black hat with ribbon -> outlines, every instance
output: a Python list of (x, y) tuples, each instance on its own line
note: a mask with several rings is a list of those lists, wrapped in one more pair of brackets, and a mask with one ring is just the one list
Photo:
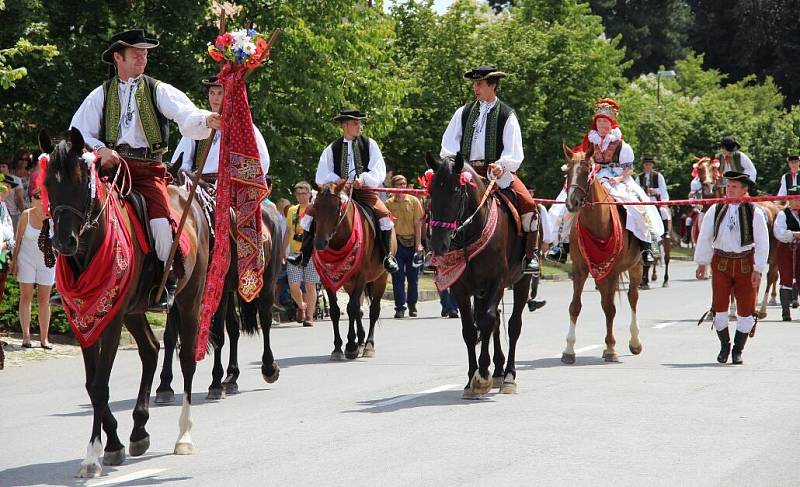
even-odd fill
[(497, 66), (493, 65), (485, 65), (483, 66), (476, 67), (464, 73), (463, 78), (470, 81), (475, 81), (491, 79), (500, 79), (508, 76), (503, 72), (498, 70)]
[(367, 118), (367, 114), (356, 109), (351, 109), (340, 109), (337, 115), (333, 117), (333, 121), (340, 122), (347, 120), (362, 120)]
[(756, 187), (756, 183), (752, 180), (748, 174), (742, 172), (734, 171), (728, 171), (723, 174), (723, 177), (729, 181), (737, 181), (748, 185), (750, 193), (754, 193)]
[(144, 30), (140, 29), (131, 30), (116, 34), (110, 39), (109, 47), (102, 53), (101, 58), (103, 62), (110, 64), (114, 64), (114, 59), (113, 54), (127, 47), (149, 49), (154, 48), (159, 46), (159, 41), (145, 36)]
[(733, 152), (734, 151), (740, 149), (740, 145), (734, 136), (726, 136), (721, 138), (719, 145), (726, 150)]

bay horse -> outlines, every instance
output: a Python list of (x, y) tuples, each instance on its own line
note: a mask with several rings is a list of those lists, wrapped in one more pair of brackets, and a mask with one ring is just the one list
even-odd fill
[[(777, 289), (779, 274), (775, 252), (777, 242), (773, 233), (773, 228), (775, 219), (782, 206), (772, 202), (755, 202), (764, 211), (769, 232), (770, 248), (768, 262), (767, 283), (758, 311), (758, 319), (765, 319), (767, 315), (767, 309), (768, 303), (776, 301)], [(705, 199), (725, 197), (724, 185), (722, 183), (722, 175), (719, 169), (720, 164), (718, 160), (707, 157), (694, 157), (693, 170), (692, 175), (698, 177), (701, 184), (701, 189), (699, 193), (700, 202)], [(694, 219), (692, 230), (692, 239), (695, 244), (702, 221), (702, 217)], [(731, 313), (735, 302), (731, 295)], [(703, 205), (703, 215), (710, 205)]]
[[(564, 144), (563, 149), (567, 160), (566, 169), (568, 185), (566, 203), (568, 211), (577, 214), (571, 233), (570, 255), (573, 263), (573, 296), (569, 307), (570, 323), (566, 343), (561, 359), (564, 364), (574, 364), (576, 359), (574, 347), (576, 340), (575, 330), (582, 307), (581, 298), (584, 286), (590, 272), (579, 243), (582, 236), (600, 241), (613, 240), (615, 228), (622, 228), (618, 238), (623, 241), (612, 263), (606, 262), (606, 276), (595, 283), (601, 295), (601, 303), (606, 321), (605, 349), (602, 356), (606, 362), (619, 362), (613, 328), (616, 311), (614, 300), (621, 274), (626, 271), (629, 276), (628, 297), (631, 313), (629, 349), (635, 356), (642, 352), (637, 315), (639, 288), (643, 273), (639, 243), (632, 233), (625, 229), (624, 213), (618, 205), (594, 204), (611, 200), (611, 196), (596, 175), (594, 160), (581, 151), (574, 152)], [(607, 259), (613, 258), (610, 253), (601, 257)]]
[[(238, 393), (238, 379), (240, 372), (238, 361), (238, 343), (241, 331), (250, 336), (258, 333), (260, 327), (263, 341), (262, 364), (262, 377), (268, 383), (277, 382), (281, 369), (275, 360), (271, 347), (270, 336), (274, 298), (274, 289), (283, 256), (283, 250), (280, 244), (275, 244), (275, 235), (281, 235), (281, 230), (271, 214), (262, 208), (262, 233), (265, 237), (263, 246), (267, 262), (263, 278), (263, 286), (258, 298), (251, 303), (246, 303), (238, 297), (238, 278), (237, 259), (231, 258), (220, 303), (212, 321), (210, 342), (214, 350), (214, 364), (212, 370), (212, 381), (208, 389), (207, 399), (214, 400), (225, 399), (226, 395)], [(164, 335), (164, 344), (165, 354), (155, 399), (156, 404), (169, 404), (174, 402), (175, 398), (171, 383), (173, 378), (172, 369), (172, 359), (176, 346), (176, 331), (168, 322)], [(178, 187), (186, 186), (186, 174), (178, 170), (180, 166), (179, 162), (169, 169)], [(226, 331), (230, 342), (230, 348), (227, 368), (223, 373), (222, 356)], [(228, 237), (230, 248), (235, 250), (236, 242), (231, 232)], [(206, 203), (213, 207), (216, 202), (212, 199)], [(231, 228), (236, 228), (232, 217)], [(212, 219), (217, 216), (211, 211)], [(201, 183), (202, 189), (207, 183)], [(182, 157), (176, 159), (181, 162)]]
[[(100, 456), (106, 465), (119, 465), (125, 460), (125, 448), (117, 435), (117, 423), (109, 406), (109, 379), (119, 343), (123, 323), (136, 342), (142, 364), (141, 381), (133, 414), (134, 424), (128, 449), (131, 456), (140, 456), (148, 450), (151, 438), (145, 428), (149, 415), (149, 399), (158, 356), (159, 344), (145, 316), (149, 294), (137, 292), (137, 283), (154, 284), (153, 278), (143, 275), (144, 255), (134, 235), (133, 218), (126, 207), (122, 208), (120, 225), (131, 235), (133, 261), (128, 270), (131, 274), (131, 284), (125, 294), (116, 298), (122, 301), (119, 309), (92, 345), (82, 349), (86, 375), (85, 385), (93, 406), (93, 426), (85, 458), (81, 463), (78, 477), (98, 477), (101, 472)], [(107, 196), (102, 202), (94, 188), (103, 184), (96, 175), (99, 170), (99, 158), (95, 160), (93, 169), (83, 157), (84, 140), (79, 130), (71, 128), (68, 140), (63, 140), (54, 147), (46, 133), (40, 131), (39, 140), (42, 151), (50, 154), (45, 180), (54, 227), (53, 247), (60, 255), (58, 265), (68, 265), (75, 276), (80, 276), (95, 257), (109, 231), (105, 217), (119, 196), (114, 187), (106, 186)], [(195, 202), (192, 206), (184, 231), (188, 238), (190, 251), (183, 258), (184, 276), (179, 280), (174, 304), (168, 316), (168, 321), (174, 321), (178, 336), (183, 345), (179, 354), (184, 381), (183, 403), (179, 421), (179, 434), (174, 451), (175, 455), (193, 453), (191, 409), (192, 380), (196, 368), (194, 353), (202, 294), (207, 271), (209, 232), (200, 205)], [(185, 191), (169, 187), (170, 206), (180, 212), (188, 199)], [(101, 428), (107, 433), (107, 443), (103, 451)], [(117, 171), (124, 171), (124, 163)]]
[[(382, 251), (375, 243), (375, 229), (371, 226), (367, 215), (359, 208), (360, 227), (364, 230), (360, 244), (363, 248), (363, 259), (360, 266), (343, 286), (350, 298), (346, 307), (349, 323), (346, 346), (343, 353), (339, 325), (341, 312), (335, 290), (325, 286), (328, 297), (334, 336), (334, 348), (331, 355), (331, 361), (352, 360), (361, 356), (366, 358), (375, 357), (375, 344), (374, 339), (375, 327), (380, 315), (380, 301), (385, 291), (389, 275), (383, 265)], [(353, 234), (356, 224), (356, 203), (352, 197), (343, 197), (343, 193), (346, 183), (324, 185), (318, 193), (313, 204), (315, 215), (314, 223), (315, 227), (314, 248), (316, 253), (329, 249), (334, 251), (344, 249)], [(362, 322), (361, 306), (365, 295), (369, 298), (369, 330), (366, 334)], [(390, 251), (394, 254), (396, 250), (396, 242), (393, 237)], [(325, 271), (317, 267), (317, 272), (321, 274)]]
[[(492, 196), (485, 200), (486, 204), (481, 204), (488, 185), (460, 155), (437, 160), (428, 152), (425, 160), (434, 173), (429, 187), (430, 201), (431, 248), (438, 258), (450, 251), (467, 254), (470, 245), (480, 240), (488, 240), (484, 248), (467, 260), (463, 274), (451, 285), (450, 290), (459, 308), (462, 325), (462, 336), (468, 352), (468, 381), (463, 392), (463, 399), (476, 399), (488, 393), (494, 387), (504, 394), (516, 394), (517, 388), (515, 359), (516, 347), (522, 328), (522, 311), (527, 303), (532, 277), (523, 273), (524, 240), (516, 235), (515, 223), (509, 213), (499, 208), (499, 198)], [(504, 290), (513, 286), (513, 308), (508, 324), (509, 349), (507, 362), (501, 346), (499, 309)], [(483, 235), (493, 211), (496, 215), (496, 224), (491, 234)], [(480, 356), (476, 357), (475, 345), (481, 344)], [(490, 339), (494, 342), (493, 356), (489, 351)], [(489, 367), (493, 360), (495, 370), (490, 374)]]

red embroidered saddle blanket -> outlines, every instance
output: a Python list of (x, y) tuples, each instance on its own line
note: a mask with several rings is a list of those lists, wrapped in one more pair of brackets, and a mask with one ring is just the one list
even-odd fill
[(340, 250), (329, 247), (322, 251), (314, 250), (312, 256), (315, 267), (322, 283), (328, 290), (335, 292), (347, 283), (359, 269), (364, 257), (364, 231), (361, 211), (358, 206), (354, 204), (354, 221), (353, 230), (346, 244)]
[(611, 272), (622, 250), (623, 244), (623, 232), (618, 209), (612, 207), (612, 230), (608, 238), (604, 239), (598, 238), (591, 234), (581, 223), (580, 212), (576, 218), (578, 244), (582, 255), (592, 277), (597, 281), (605, 279)]

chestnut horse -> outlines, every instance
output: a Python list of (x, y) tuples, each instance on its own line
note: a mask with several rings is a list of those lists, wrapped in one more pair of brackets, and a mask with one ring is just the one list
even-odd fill
[[(85, 385), (90, 397), (94, 413), (92, 431), (85, 458), (80, 464), (79, 477), (95, 477), (101, 474), (101, 459), (107, 465), (119, 465), (125, 460), (125, 448), (117, 435), (117, 423), (109, 406), (109, 379), (119, 343), (123, 323), (136, 341), (142, 363), (142, 376), (133, 415), (134, 423), (129, 446), (130, 456), (141, 456), (150, 446), (150, 437), (145, 428), (149, 415), (150, 392), (157, 364), (159, 344), (145, 316), (147, 293), (137, 300), (137, 284), (153, 278), (142, 275), (144, 257), (136, 238), (132, 237), (133, 264), (128, 271), (133, 275), (126, 295), (118, 297), (122, 300), (121, 308), (91, 346), (82, 349), (86, 375)], [(102, 202), (93, 188), (102, 183), (83, 158), (84, 140), (79, 130), (71, 128), (68, 139), (53, 147), (48, 136), (42, 132), (39, 136), (40, 146), (50, 157), (45, 179), (54, 226), (53, 248), (60, 254), (59, 265), (68, 265), (76, 276), (84, 273), (108, 232), (104, 216), (113, 202), (105, 197)], [(193, 453), (191, 407), (192, 380), (196, 368), (194, 354), (202, 294), (207, 272), (209, 231), (200, 205), (195, 202), (191, 207), (184, 231), (190, 243), (190, 250), (184, 257), (184, 277), (179, 280), (175, 300), (167, 319), (174, 322), (182, 344), (179, 356), (184, 379), (183, 403), (179, 421), (180, 433), (174, 449), (175, 454), (189, 454)], [(188, 200), (186, 191), (171, 187), (169, 193), (171, 207), (180, 212)], [(132, 217), (123, 208), (121, 225), (133, 236)], [(101, 437), (101, 427), (106, 432), (107, 441), (104, 452)], [(108, 198), (118, 198), (116, 191), (108, 187)], [(99, 170), (99, 160), (95, 160), (95, 170)]]
[(573, 275), (573, 296), (569, 307), (570, 323), (566, 344), (561, 360), (566, 364), (574, 364), (576, 359), (574, 347), (576, 340), (575, 329), (582, 306), (581, 297), (585, 283), (590, 273), (579, 244), (579, 232), (584, 231), (595, 239), (606, 240), (612, 238), (614, 216), (611, 212), (617, 212), (622, 230), (622, 245), (607, 276), (595, 283), (601, 294), (601, 303), (606, 319), (606, 347), (602, 355), (606, 362), (619, 362), (613, 328), (616, 311), (614, 300), (621, 273), (627, 272), (630, 280), (627, 294), (631, 312), (629, 349), (635, 356), (642, 352), (642, 345), (639, 339), (639, 329), (637, 317), (637, 306), (643, 271), (639, 243), (632, 233), (625, 230), (625, 222), (619, 206), (593, 203), (608, 201), (611, 197), (599, 179), (595, 177), (594, 161), (582, 152), (574, 152), (565, 145), (563, 149), (567, 159), (566, 168), (568, 188), (565, 203), (569, 212), (578, 214), (571, 230), (570, 251)]
[[(360, 355), (366, 358), (375, 356), (375, 347), (374, 338), (375, 326), (380, 315), (380, 302), (385, 291), (389, 275), (383, 265), (382, 251), (375, 243), (375, 231), (370, 225), (367, 215), (361, 210), (359, 216), (363, 230), (363, 247), (364, 257), (358, 270), (343, 286), (349, 297), (347, 311), (349, 322), (346, 347), (343, 354), (341, 346), (343, 342), (339, 330), (340, 310), (335, 290), (326, 288), (334, 334), (334, 349), (331, 355), (331, 360), (357, 359)], [(315, 215), (314, 223), (315, 229), (314, 247), (318, 252), (329, 248), (336, 250), (344, 248), (354, 230), (356, 210), (354, 199), (342, 195), (346, 183), (325, 185), (317, 195), (313, 204)], [(369, 331), (366, 335), (362, 322), (361, 307), (365, 293), (370, 300), (369, 313)], [(396, 252), (396, 242), (393, 237), (391, 248), (392, 255)]]
[[(462, 324), (462, 336), (468, 352), (468, 381), (463, 392), (463, 399), (475, 399), (487, 393), (494, 387), (499, 388), (501, 393), (510, 394), (517, 392), (515, 360), (516, 347), (522, 328), (522, 312), (527, 302), (532, 276), (523, 274), (524, 240), (516, 235), (515, 223), (509, 213), (496, 207), (497, 221), (496, 226), (484, 249), (468, 259), (463, 273), (450, 288), (452, 294), (459, 308)], [(441, 257), (448, 251), (469, 253), (469, 246), (482, 238), (491, 212), (490, 205), (502, 205), (494, 195), (486, 199), (487, 184), (459, 154), (438, 161), (427, 153), (427, 164), (435, 172), (429, 187), (431, 206), (431, 246), (435, 255)], [(507, 363), (501, 347), (499, 308), (505, 289), (513, 286), (513, 308), (508, 324), (509, 353)], [(494, 343), (494, 353), (490, 356), (489, 347), (490, 338)], [(480, 357), (476, 357), (475, 345), (481, 344)], [(490, 378), (489, 365), (494, 361), (494, 371)]]

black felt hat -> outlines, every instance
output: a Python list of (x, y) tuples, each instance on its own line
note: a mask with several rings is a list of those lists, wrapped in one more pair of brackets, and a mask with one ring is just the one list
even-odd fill
[(469, 71), (465, 72), (463, 76), (465, 80), (476, 81), (490, 79), (500, 79), (506, 77), (506, 73), (498, 70), (497, 66), (493, 65), (486, 65), (473, 68)]
[(722, 176), (729, 181), (738, 181), (747, 184), (751, 193), (756, 189), (756, 183), (750, 178), (748, 174), (742, 172), (734, 171), (726, 171)]
[(221, 87), (222, 85), (217, 76), (212, 76), (208, 78), (206, 78), (201, 80), (202, 85), (210, 88), (211, 87), (216, 86)]
[(741, 147), (740, 145), (734, 136), (726, 136), (721, 138), (719, 145), (723, 148), (729, 151), (733, 151), (737, 150)]
[(798, 161), (800, 161), (800, 155), (789, 155), (787, 158), (787, 162)]
[(333, 120), (337, 122), (341, 122), (345, 120), (362, 120), (367, 118), (367, 114), (356, 109), (340, 109), (337, 115), (333, 117)]
[(124, 48), (129, 47), (149, 49), (154, 48), (159, 46), (159, 41), (145, 36), (144, 30), (140, 29), (131, 30), (116, 34), (111, 38), (109, 46), (102, 54), (101, 58), (103, 62), (110, 64), (114, 63), (113, 54), (118, 51)]
[(642, 163), (655, 163), (653, 156), (647, 155), (642, 157)]

